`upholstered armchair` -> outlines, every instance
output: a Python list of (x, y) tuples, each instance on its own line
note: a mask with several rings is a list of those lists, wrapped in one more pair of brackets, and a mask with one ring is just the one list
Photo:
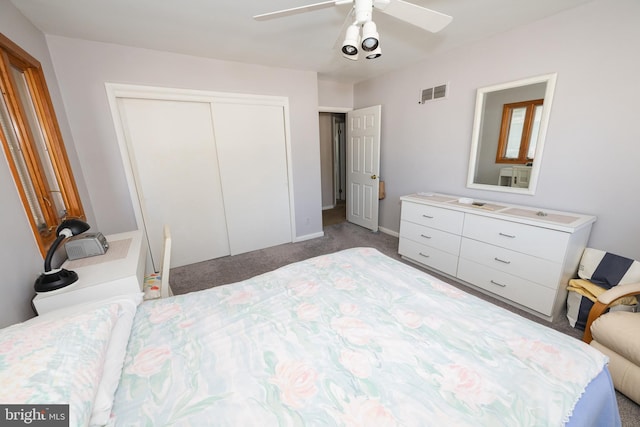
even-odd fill
[(616, 286), (599, 295), (589, 313), (583, 339), (587, 343), (599, 350), (610, 358), (609, 369), (616, 389), (640, 405), (640, 339), (640, 313), (624, 311), (613, 311), (605, 312), (615, 301), (623, 297), (640, 295), (640, 282)]

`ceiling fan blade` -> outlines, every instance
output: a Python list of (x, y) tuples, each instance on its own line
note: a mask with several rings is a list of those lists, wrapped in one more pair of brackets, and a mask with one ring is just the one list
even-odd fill
[(383, 3), (379, 5), (375, 3), (377, 10), (433, 33), (440, 31), (450, 23), (453, 19), (451, 16), (401, 0), (390, 0), (387, 5)]
[(334, 0), (331, 0), (322, 2), (298, 7), (278, 11), (252, 16), (256, 20), (265, 20), (282, 17), (315, 10), (330, 7), (335, 6), (338, 2)]

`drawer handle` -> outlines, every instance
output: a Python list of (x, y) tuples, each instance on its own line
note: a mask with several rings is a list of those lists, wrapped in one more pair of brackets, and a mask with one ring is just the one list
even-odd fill
[(494, 260), (495, 260), (502, 263), (506, 264), (510, 264), (512, 262), (510, 261), (503, 260), (497, 257), (495, 257)]
[(429, 219), (433, 219), (434, 217), (432, 216), (428, 216), (430, 215), (423, 214), (422, 216)]
[(426, 236), (428, 235), (421, 234), (420, 236), (427, 239), (431, 239), (432, 237), (430, 236)]
[(503, 284), (493, 281), (495, 280), (490, 280), (490, 284), (491, 283), (498, 286), (505, 288), (506, 286), (507, 285)]
[(513, 238), (517, 237), (515, 235), (511, 235), (500, 232), (499, 231), (499, 235), (503, 236), (504, 237)]
[(421, 252), (419, 252), (419, 256), (420, 255), (423, 257), (428, 258), (431, 256), (426, 254), (425, 254)]

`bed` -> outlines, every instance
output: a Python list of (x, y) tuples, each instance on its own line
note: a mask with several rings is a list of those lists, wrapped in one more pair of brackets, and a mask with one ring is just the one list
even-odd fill
[(53, 313), (0, 331), (0, 403), (69, 403), (71, 425), (158, 426), (164, 425), (269, 426), (428, 426), (556, 426), (621, 425), (606, 357), (588, 345), (477, 298), (370, 248), (355, 248), (295, 263), (245, 281), (179, 296), (140, 303), (140, 296), (129, 296)]

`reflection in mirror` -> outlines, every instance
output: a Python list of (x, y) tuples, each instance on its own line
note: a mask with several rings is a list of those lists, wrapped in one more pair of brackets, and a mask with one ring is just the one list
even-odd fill
[(478, 89), (477, 94), (467, 186), (471, 188), (526, 194), (534, 194), (538, 176), (555, 83), (556, 74), (550, 74)]
[(543, 103), (543, 99), (534, 100), (505, 104), (504, 103), (500, 134), (496, 158), (496, 163), (515, 163), (524, 164), (531, 163), (535, 156), (535, 150), (541, 117)]

